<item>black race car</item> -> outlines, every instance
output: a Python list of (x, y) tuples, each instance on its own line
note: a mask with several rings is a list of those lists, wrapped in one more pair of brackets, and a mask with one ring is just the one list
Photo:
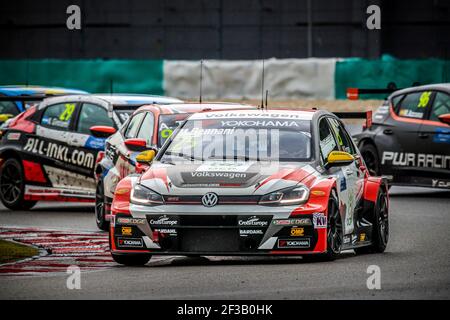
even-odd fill
[[(354, 136), (367, 166), (373, 174), (387, 176), (392, 185), (409, 185), (439, 188), (450, 188), (450, 83), (419, 86), (395, 91), (389, 95), (383, 105), (373, 114), (372, 125), (365, 128), (363, 132)], [(358, 94), (358, 89), (349, 89), (347, 93), (354, 96)], [(376, 92), (381, 94), (383, 89)]]

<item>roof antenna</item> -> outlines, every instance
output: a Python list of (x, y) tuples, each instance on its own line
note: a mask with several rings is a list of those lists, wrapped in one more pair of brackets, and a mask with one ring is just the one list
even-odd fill
[(202, 102), (202, 86), (203, 70), (203, 60), (201, 60), (200, 63), (200, 85), (199, 100), (200, 105)]
[(267, 111), (268, 107), (268, 90), (266, 90), (265, 103), (265, 108)]
[(265, 69), (264, 58), (262, 61), (262, 72), (261, 89), (261, 106), (260, 104), (261, 109), (264, 109), (264, 73)]

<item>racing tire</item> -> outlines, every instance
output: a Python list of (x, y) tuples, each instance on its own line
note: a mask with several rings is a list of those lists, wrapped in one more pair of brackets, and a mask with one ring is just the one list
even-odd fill
[(389, 238), (388, 202), (387, 200), (386, 191), (384, 190), (385, 186), (381, 186), (374, 209), (373, 221), (372, 240), (372, 244), (369, 246), (359, 248), (355, 248), (355, 253), (358, 254), (377, 253), (381, 253), (385, 251)]
[(25, 192), (25, 182), (22, 164), (21, 164), (19, 160), (15, 158), (11, 158), (6, 160), (0, 169), (0, 199), (3, 205), (9, 209), (14, 210), (27, 210), (32, 208), (38, 201), (34, 201), (24, 200)]
[(120, 264), (128, 266), (140, 266), (144, 265), (151, 259), (151, 255), (149, 254), (123, 254), (119, 255), (112, 253), (112, 257), (114, 261)]
[(305, 261), (333, 261), (340, 255), (342, 247), (343, 241), (343, 227), (339, 209), (339, 203), (337, 195), (335, 190), (333, 190), (330, 195), (328, 203), (327, 226), (327, 252), (322, 254), (316, 255), (309, 255), (303, 257)]
[(340, 255), (342, 247), (343, 241), (343, 226), (339, 208), (339, 201), (336, 194), (336, 191), (332, 190), (328, 203), (327, 226), (327, 253), (325, 253), (323, 257), (325, 260), (332, 261), (336, 259)]
[(104, 181), (100, 180), (97, 184), (96, 190), (95, 207), (95, 216), (96, 224), (98, 228), (104, 231), (108, 231), (109, 229), (109, 221), (106, 220), (105, 213), (105, 202), (104, 189), (103, 182)]
[(360, 151), (370, 175), (375, 176), (379, 176), (381, 175), (381, 171), (380, 162), (377, 150), (375, 146), (370, 143), (364, 143), (360, 149)]

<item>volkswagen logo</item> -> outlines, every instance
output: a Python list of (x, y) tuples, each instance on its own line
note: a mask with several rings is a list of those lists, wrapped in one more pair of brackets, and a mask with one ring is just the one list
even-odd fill
[(202, 204), (206, 207), (211, 207), (215, 206), (218, 202), (218, 198), (217, 194), (210, 192), (208, 193), (207, 193), (201, 198)]

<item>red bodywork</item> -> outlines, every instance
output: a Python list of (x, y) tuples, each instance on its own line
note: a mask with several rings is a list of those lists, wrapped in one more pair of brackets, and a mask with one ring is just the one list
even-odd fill
[[(301, 169), (288, 172), (286, 171), (281, 171), (267, 178), (264, 183), (272, 179), (280, 178), (300, 181), (310, 189), (310, 196), (308, 202), (300, 206), (291, 212), (290, 218), (295, 218), (304, 215), (310, 215), (316, 212), (322, 212), (327, 213), (329, 198), (332, 190), (336, 188), (336, 180), (333, 176), (326, 179), (320, 179), (313, 175)], [(119, 181), (111, 208), (113, 219), (118, 214), (131, 216), (129, 204), (130, 204), (130, 194), (132, 187), (132, 180), (127, 177)], [(327, 248), (327, 228), (317, 229), (318, 235), (318, 240), (313, 251), (285, 250), (271, 250), (269, 254), (283, 254), (281, 255), (291, 254), (295, 255), (300, 254), (309, 254), (326, 252)], [(375, 203), (381, 187), (386, 187), (382, 178), (369, 176), (366, 170), (365, 184), (363, 194), (363, 200)], [(167, 182), (165, 170), (149, 170), (143, 177), (143, 179), (160, 178)], [(140, 250), (118, 250), (113, 239), (114, 228), (114, 222), (111, 226), (111, 250), (118, 253), (135, 252), (143, 252)]]

